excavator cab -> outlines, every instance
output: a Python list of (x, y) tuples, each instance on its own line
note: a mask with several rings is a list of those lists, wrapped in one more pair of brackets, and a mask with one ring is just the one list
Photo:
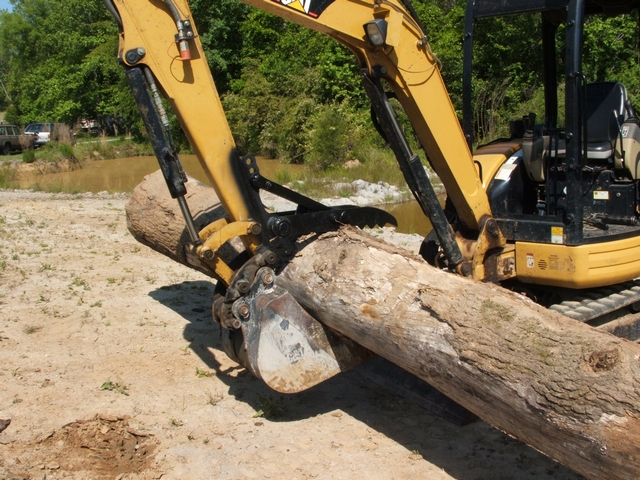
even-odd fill
[[(516, 276), (519, 282), (574, 289), (600, 287), (630, 280), (640, 275), (640, 228), (638, 224), (640, 132), (636, 115), (624, 85), (620, 83), (589, 78), (582, 72), (584, 25), (592, 15), (617, 15), (637, 13), (640, 2), (633, 0), (468, 0), (464, 35), (463, 128), (469, 147), (473, 146), (472, 88), (474, 27), (486, 18), (539, 13), (541, 28), (545, 109), (539, 124), (535, 114), (525, 114), (522, 119), (511, 123), (511, 139), (492, 142), (475, 150), (474, 158), (487, 192), (492, 213), (508, 243), (515, 244)], [(558, 103), (558, 58), (564, 63), (564, 106)], [(559, 32), (567, 32), (562, 51), (558, 46)]]

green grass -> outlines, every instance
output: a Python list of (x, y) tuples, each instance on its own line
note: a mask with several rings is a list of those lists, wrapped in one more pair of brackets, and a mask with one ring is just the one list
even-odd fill
[(128, 387), (118, 384), (120, 383), (113, 382), (109, 379), (107, 379), (100, 387), (101, 390), (114, 391), (123, 395), (127, 396), (130, 394), (127, 392), (128, 388)]

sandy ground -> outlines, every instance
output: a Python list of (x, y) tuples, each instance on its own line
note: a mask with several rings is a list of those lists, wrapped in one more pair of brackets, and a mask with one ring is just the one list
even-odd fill
[[(213, 289), (210, 279), (136, 243), (126, 229), (125, 195), (60, 195), (0, 191), (0, 419), (11, 421), (0, 435), (0, 478), (13, 479), (158, 479), (240, 479), (263, 478), (292, 479), (456, 479), (460, 480), (540, 478), (575, 479), (580, 477), (479, 420), (461, 428), (369, 381), (358, 368), (293, 397), (276, 394), (228, 359), (220, 349), (218, 327), (211, 322), (210, 309)], [(393, 240), (410, 248), (416, 247), (415, 239), (400, 237)]]

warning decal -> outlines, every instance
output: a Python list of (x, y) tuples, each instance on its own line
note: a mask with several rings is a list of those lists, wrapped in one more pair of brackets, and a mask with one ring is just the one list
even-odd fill
[(310, 16), (318, 19), (320, 15), (334, 0), (273, 0), (276, 2)]

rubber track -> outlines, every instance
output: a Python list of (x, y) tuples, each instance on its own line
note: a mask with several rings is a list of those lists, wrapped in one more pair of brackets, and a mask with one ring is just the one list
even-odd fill
[(640, 280), (634, 280), (615, 285), (590, 290), (574, 300), (561, 302), (550, 306), (549, 309), (553, 310), (573, 319), (584, 322), (588, 321), (632, 304), (640, 301)]

